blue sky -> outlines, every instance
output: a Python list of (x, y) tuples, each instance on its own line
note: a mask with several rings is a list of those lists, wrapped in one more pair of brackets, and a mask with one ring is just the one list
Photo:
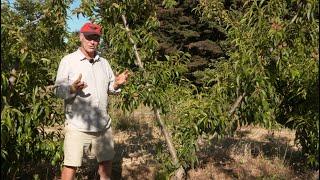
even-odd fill
[(82, 25), (90, 20), (87, 19), (89, 18), (86, 18), (81, 15), (80, 14), (78, 19), (76, 15), (72, 15), (71, 11), (76, 8), (80, 6), (80, 2), (82, 2), (78, 0), (74, 0), (73, 4), (71, 4), (70, 9), (68, 11), (68, 16), (69, 16), (67, 20), (68, 31), (72, 32), (77, 31), (79, 31)]

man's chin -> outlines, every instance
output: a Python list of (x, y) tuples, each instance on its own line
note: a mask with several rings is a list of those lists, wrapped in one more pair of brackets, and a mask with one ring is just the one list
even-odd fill
[(96, 49), (94, 48), (89, 48), (88, 47), (87, 52), (92, 53), (96, 51)]

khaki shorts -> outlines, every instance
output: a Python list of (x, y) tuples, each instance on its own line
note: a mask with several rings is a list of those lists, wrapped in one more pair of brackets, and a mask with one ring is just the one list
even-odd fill
[(64, 151), (64, 166), (81, 167), (83, 158), (87, 158), (92, 159), (96, 158), (98, 162), (112, 160), (115, 154), (114, 147), (112, 132), (111, 127), (102, 131), (98, 132), (81, 132), (67, 125), (65, 127)]

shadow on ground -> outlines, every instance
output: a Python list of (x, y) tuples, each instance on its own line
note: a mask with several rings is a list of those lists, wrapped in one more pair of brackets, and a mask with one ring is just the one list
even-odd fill
[(298, 179), (314, 179), (312, 171), (306, 169), (306, 163), (301, 152), (298, 148), (289, 143), (293, 139), (285, 136), (277, 136), (272, 133), (264, 133), (260, 132), (260, 138), (250, 138), (250, 133), (252, 133), (252, 129), (239, 130), (236, 135), (232, 137), (227, 137), (220, 139), (213, 137), (205, 146), (204, 144), (198, 154), (200, 168), (206, 168), (207, 165), (213, 163), (215, 170), (223, 174), (225, 174), (231, 179), (246, 179), (269, 178)]
[[(118, 134), (114, 138), (115, 148), (116, 154), (113, 162), (113, 179), (155, 179), (155, 170), (158, 163), (153, 159), (156, 155), (157, 151), (157, 147), (161, 146), (165, 142), (154, 135), (155, 128), (152, 123), (140, 122), (135, 122), (133, 126), (125, 126), (128, 128), (118, 128), (114, 134)], [(129, 121), (138, 121), (133, 119), (132, 119)]]

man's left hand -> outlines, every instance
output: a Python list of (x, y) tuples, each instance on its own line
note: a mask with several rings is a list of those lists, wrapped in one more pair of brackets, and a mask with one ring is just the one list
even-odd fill
[(114, 85), (114, 89), (117, 89), (122, 85), (126, 83), (128, 78), (130, 74), (129, 70), (126, 69), (126, 70), (117, 76), (116, 76)]

